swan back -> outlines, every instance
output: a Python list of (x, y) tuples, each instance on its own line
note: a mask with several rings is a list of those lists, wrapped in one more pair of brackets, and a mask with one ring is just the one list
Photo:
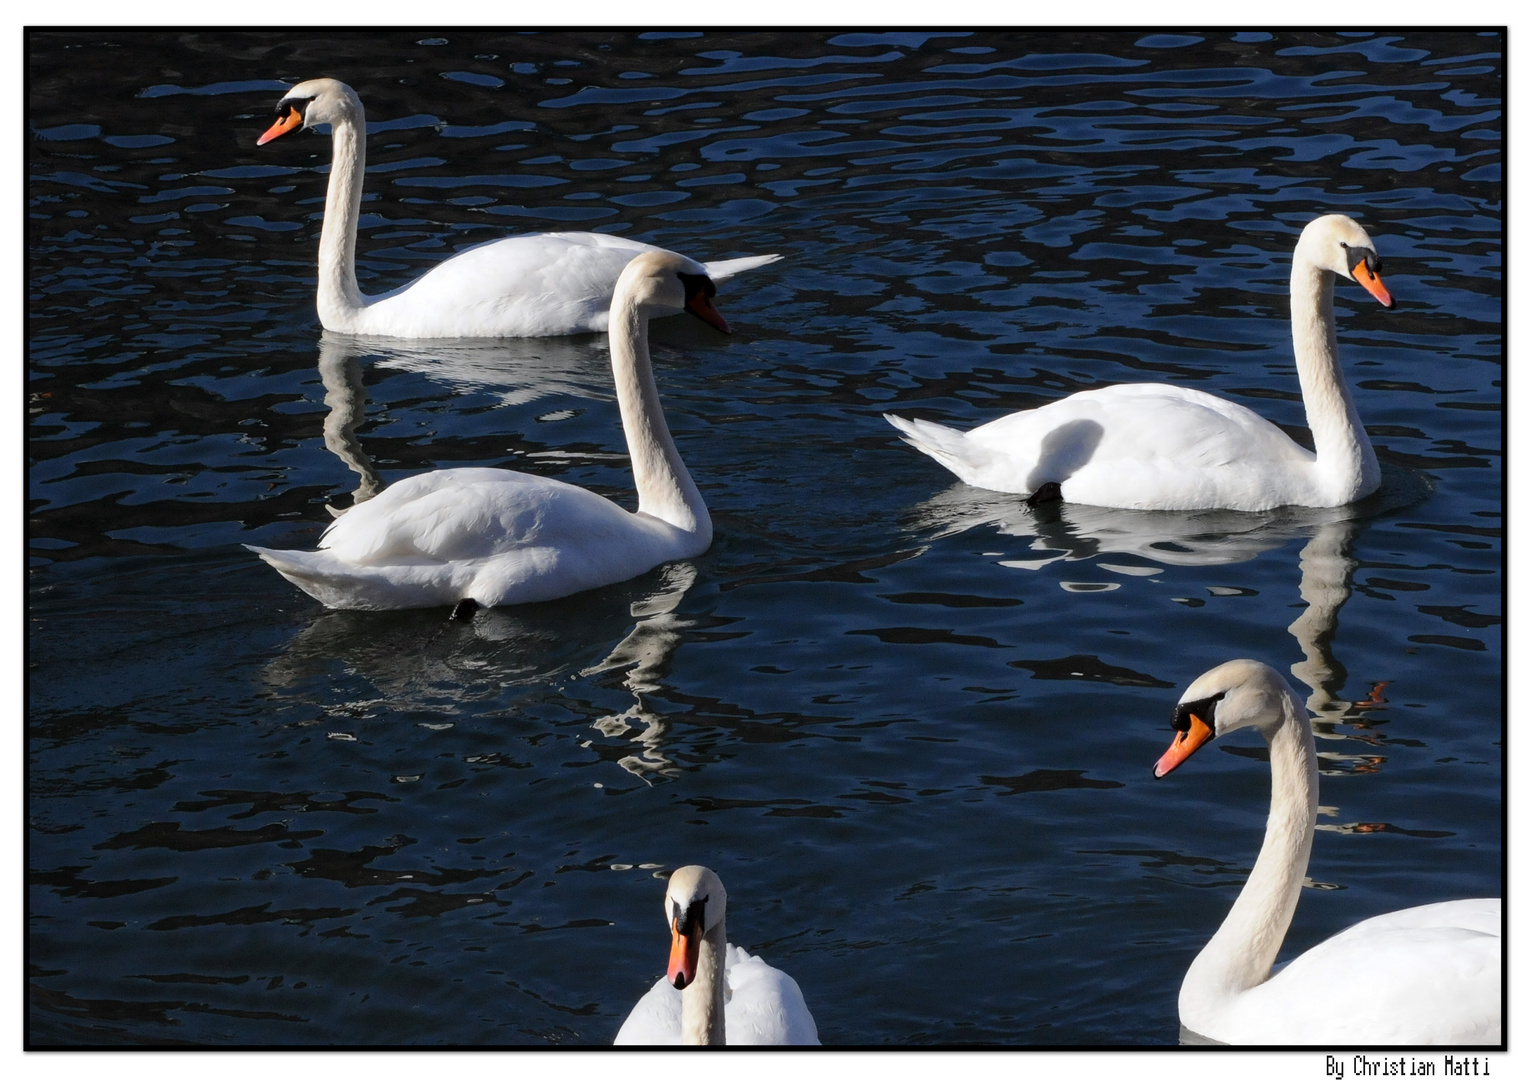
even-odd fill
[(1353, 925), (1292, 960), (1267, 981), (1247, 991), (1222, 1014), (1214, 1039), (1242, 1043), (1430, 1045), (1492, 1044), (1501, 1042), (1501, 974), (1500, 899), (1472, 899), (1437, 903), (1376, 916)]

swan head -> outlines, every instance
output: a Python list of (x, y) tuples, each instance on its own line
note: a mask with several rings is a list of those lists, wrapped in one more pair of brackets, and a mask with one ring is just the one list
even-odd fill
[(1386, 308), (1394, 308), (1395, 301), (1380, 278), (1381, 263), (1372, 240), (1359, 224), (1345, 215), (1334, 214), (1321, 217), (1311, 222), (1304, 228), (1296, 248), (1295, 256), (1297, 261), (1301, 259), (1361, 285)]
[(1156, 778), (1164, 777), (1211, 739), (1245, 727), (1254, 727), (1264, 730), (1282, 721), (1285, 715), (1284, 702), (1292, 698), (1292, 693), (1282, 676), (1269, 666), (1253, 660), (1240, 659), (1223, 663), (1200, 676), (1185, 691), (1173, 713), (1172, 726), (1178, 733), (1168, 750), (1157, 762), (1154, 771)]
[(348, 120), (356, 123), (365, 115), (358, 96), (347, 84), (326, 77), (302, 82), (290, 88), (276, 107), (277, 120), (257, 141), (257, 145), (262, 145), (290, 131)]
[(726, 892), (718, 876), (711, 869), (693, 864), (676, 870), (670, 876), (664, 903), (665, 917), (672, 930), (672, 945), (667, 977), (675, 988), (682, 990), (694, 981), (701, 939), (725, 918)]
[(730, 327), (711, 302), (717, 290), (703, 265), (683, 255), (662, 250), (643, 252), (626, 265), (616, 284), (612, 308), (624, 301), (634, 304), (638, 309), (657, 310), (665, 313), (686, 311), (724, 333), (730, 334)]

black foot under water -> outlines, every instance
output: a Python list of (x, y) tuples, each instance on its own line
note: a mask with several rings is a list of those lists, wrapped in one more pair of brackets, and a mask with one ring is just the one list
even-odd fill
[(478, 602), (470, 598), (464, 598), (457, 603), (452, 610), (450, 617), (450, 621), (465, 620), (470, 619), (480, 606)]
[(1060, 501), (1062, 497), (1060, 484), (1056, 482), (1046, 482), (1038, 487), (1025, 501), (1027, 506), (1032, 508), (1042, 503)]

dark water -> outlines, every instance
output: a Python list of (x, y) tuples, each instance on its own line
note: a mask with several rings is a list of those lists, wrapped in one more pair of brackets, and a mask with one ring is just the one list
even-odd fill
[[(1178, 693), (1204, 668), (1242, 654), (1285, 668), (1321, 715), (1322, 829), (1286, 956), (1360, 918), (1399, 906), (1502, 890), (1502, 40), (1478, 34), (402, 34), (258, 34), (47, 34), (28, 37), (29, 265), (28, 1041), (55, 1044), (604, 1044), (667, 961), (658, 872), (701, 861), (728, 884), (730, 935), (800, 981), (825, 1043), (1155, 1044), (1177, 1041), (1176, 987), (1238, 890), (1260, 841), (1269, 781), (1255, 736), (1218, 742), (1167, 781), (1150, 779)], [(369, 292), (398, 285), (457, 248), (513, 230), (608, 229), (706, 258), (775, 251), (786, 259), (723, 287), (731, 339), (684, 319), (658, 323), (655, 356), (671, 426), (718, 524), (708, 554), (608, 590), (449, 624), (444, 612), (326, 613), (239, 545), (307, 546), (352, 492), (439, 465), (512, 465), (629, 499), (629, 479), (602, 339), (392, 344), (323, 336), (311, 300), (329, 140), (309, 133), (255, 148), (285, 82), (324, 74), (355, 85), (372, 121), (358, 272)], [(1160, 378), (1240, 400), (1304, 437), (1287, 324), (1288, 253), (1306, 221), (1332, 210), (1356, 216), (1376, 239), (1399, 309), (1388, 313), (1345, 283), (1336, 297), (1345, 369), (1386, 474), (1379, 494), (1344, 511), (1182, 515), (1041, 508), (966, 488), (896, 439), (879, 414), (891, 408), (965, 427), (1099, 383)]]

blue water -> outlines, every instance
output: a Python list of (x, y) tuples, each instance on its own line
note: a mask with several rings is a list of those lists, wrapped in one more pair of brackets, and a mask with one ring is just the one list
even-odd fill
[[(730, 937), (799, 981), (826, 1044), (1174, 1044), (1178, 982), (1233, 900), (1261, 842), (1269, 779), (1255, 735), (1217, 741), (1167, 780), (1151, 780), (1175, 700), (1203, 669), (1238, 655), (1273, 663), (1319, 714), (1321, 830), (1285, 956), (1381, 910), (1502, 890), (1502, 38), (1491, 34), (403, 33), (73, 33), (28, 35), (28, 1043), (32, 1045), (604, 1044), (667, 961), (661, 874), (687, 862), (711, 865), (728, 885)], [(307, 547), (354, 494), (434, 466), (501, 465), (561, 478), (630, 503), (630, 481), (602, 338), (393, 344), (324, 335), (312, 305), (329, 138), (308, 132), (254, 147), (287, 83), (324, 74), (356, 86), (372, 123), (358, 274), (370, 293), (397, 286), (458, 248), (512, 231), (575, 227), (617, 232), (706, 258), (779, 251), (785, 258), (722, 287), (730, 339), (686, 318), (656, 323), (654, 358), (671, 428), (717, 523), (710, 552), (607, 590), (449, 623), (446, 612), (328, 613), (240, 546)], [(1301, 226), (1326, 211), (1354, 215), (1377, 241), (1396, 311), (1342, 282), (1336, 307), (1345, 371), (1385, 472), (1378, 494), (1343, 510), (1154, 515), (1022, 502), (969, 488), (899, 441), (880, 415), (889, 409), (966, 427), (1100, 383), (1168, 380), (1236, 399), (1305, 438), (1287, 328), (1288, 259)]]

